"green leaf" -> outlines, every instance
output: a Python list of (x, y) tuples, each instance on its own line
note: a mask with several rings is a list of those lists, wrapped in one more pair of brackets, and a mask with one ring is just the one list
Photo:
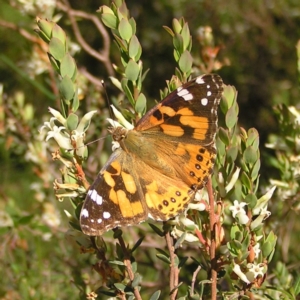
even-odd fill
[(184, 50), (187, 50), (191, 41), (191, 37), (190, 32), (188, 25), (188, 23), (185, 23), (182, 29), (181, 36), (182, 34), (183, 40), (183, 44)]
[(298, 276), (295, 281), (293, 285), (293, 288), (296, 296), (300, 294), (300, 276)]
[(142, 281), (142, 277), (139, 273), (135, 273), (134, 276), (134, 278), (132, 282), (132, 287), (134, 288), (138, 286), (141, 282)]
[(170, 28), (167, 26), (163, 26), (164, 29), (173, 37), (174, 37), (174, 33), (171, 28)]
[(190, 74), (193, 62), (193, 59), (189, 51), (185, 50), (181, 56), (178, 63), (181, 70), (185, 73)]
[[(122, 62), (123, 66), (126, 66), (127, 62), (128, 58), (127, 57), (127, 45), (126, 41), (122, 39), (115, 34), (113, 34), (114, 37), (121, 51), (121, 60), (123, 59), (125, 61), (126, 61), (126, 64), (124, 64), (124, 62)], [(125, 56), (127, 59), (125, 60)]]
[(141, 244), (145, 237), (141, 237), (135, 244), (132, 248), (131, 252), (133, 253)]
[(79, 102), (77, 89), (76, 91), (73, 98), (72, 105), (72, 111), (75, 112), (76, 112), (79, 107)]
[(34, 217), (33, 213), (32, 215), (25, 216), (20, 218), (14, 222), (16, 226), (19, 225), (25, 225), (29, 224)]
[(127, 78), (123, 78), (121, 82), (122, 88), (126, 96), (127, 96), (128, 100), (133, 107), (135, 106), (135, 101), (133, 97), (132, 93), (128, 85), (129, 85), (130, 82), (129, 81)]
[(47, 53), (49, 60), (51, 64), (51, 65), (55, 71), (59, 73), (60, 72), (60, 68), (59, 63), (52, 55), (49, 54), (51, 53)]
[(170, 264), (171, 263), (169, 258), (166, 256), (162, 254), (158, 254), (160, 253), (156, 254), (157, 258), (158, 258), (164, 262), (168, 264)]
[(75, 82), (77, 70), (76, 64), (74, 60), (68, 52), (63, 58), (61, 62), (60, 69), (61, 76), (63, 77), (67, 75)]
[[(52, 30), (55, 24), (56, 23), (47, 20), (38, 18), (37, 20), (37, 24), (41, 31), (39, 32), (40, 36), (42, 37), (44, 41), (48, 43), (50, 41), (52, 34)], [(41, 35), (40, 33), (41, 32)]]
[(108, 262), (110, 263), (109, 264), (117, 265), (124, 266), (126, 265), (121, 261), (113, 260)]
[(73, 113), (72, 113), (68, 116), (66, 124), (68, 129), (71, 131), (75, 130), (76, 129), (78, 125), (78, 121), (79, 119), (77, 115)]
[(100, 15), (102, 22), (109, 28), (113, 29), (117, 29), (117, 25), (118, 21), (116, 16), (112, 13), (104, 13)]
[(155, 233), (162, 237), (164, 236), (164, 232), (159, 228), (153, 224), (149, 223), (148, 224), (152, 229)]
[(61, 41), (61, 42), (64, 46), (65, 51), (66, 49), (66, 35), (62, 28), (58, 25), (56, 23), (53, 27), (52, 32), (52, 36), (51, 41), (54, 38), (56, 38)]
[(188, 257), (182, 257), (178, 265), (178, 268), (182, 268), (185, 264), (188, 259), (190, 258)]
[(177, 19), (174, 18), (172, 21), (172, 25), (173, 29), (176, 34), (181, 33), (182, 27), (180, 23)]
[(252, 180), (256, 180), (259, 174), (260, 168), (261, 166), (261, 162), (259, 158), (255, 163), (253, 167), (251, 172), (251, 176)]
[(264, 258), (267, 258), (271, 253), (273, 251), (273, 247), (271, 243), (269, 242), (265, 242), (263, 245), (261, 251), (262, 249), (262, 254)]
[(135, 35), (136, 33), (136, 23), (134, 19), (134, 18), (131, 17), (129, 20), (130, 26), (131, 24), (132, 31), (132, 35)]
[(230, 129), (232, 129), (237, 123), (238, 114), (236, 106), (231, 106), (233, 107), (230, 107), (226, 114), (225, 119), (226, 126)]
[(139, 75), (140, 70), (139, 66), (136, 62), (131, 59), (130, 60), (127, 66), (126, 65), (125, 73), (127, 78), (133, 82), (135, 82), (137, 79)]
[(228, 163), (232, 163), (237, 159), (239, 148), (236, 146), (231, 146), (233, 147), (229, 147), (226, 152), (226, 157), (228, 161)]
[(235, 236), (234, 239), (239, 242), (242, 242), (244, 237), (243, 232), (241, 232), (240, 230), (235, 232)]
[(159, 248), (155, 248), (156, 250), (157, 251), (161, 254), (165, 256), (168, 256), (168, 253), (165, 251)]
[(229, 135), (228, 130), (224, 129), (225, 128), (220, 127), (218, 132), (218, 136), (225, 145), (228, 146), (230, 142), (229, 139)]
[(218, 156), (220, 157), (224, 157), (226, 153), (226, 149), (225, 145), (220, 138), (221, 137), (217, 137), (216, 140), (216, 148), (218, 149), (217, 153), (218, 151)]
[(241, 231), (240, 230), (239, 226), (237, 225), (233, 225), (230, 230), (230, 237), (231, 239), (235, 239), (236, 237), (237, 232)]
[[(137, 261), (136, 263), (135, 261), (131, 263), (132, 271), (134, 273), (138, 272), (137, 271)], [(132, 251), (131, 252), (132, 254)]]
[(175, 50), (179, 52), (179, 54), (182, 54), (183, 52), (183, 39), (181, 35), (177, 34), (176, 33), (173, 39), (173, 43), (175, 49), (177, 49)]
[(224, 114), (226, 114), (229, 108), (231, 108), (236, 101), (237, 93), (237, 92), (234, 86), (226, 85), (224, 85), (223, 97), (223, 101), (221, 101), (221, 109)]
[(126, 285), (119, 283), (115, 283), (114, 286), (119, 290), (123, 292), (125, 291)]
[(61, 95), (64, 100), (69, 101), (73, 98), (75, 92), (75, 88), (73, 83), (69, 76), (65, 76), (61, 81), (59, 85), (59, 90)]
[(240, 177), (242, 182), (247, 189), (250, 190), (251, 190), (252, 183), (248, 176), (245, 172), (242, 172), (241, 177)]
[(159, 289), (158, 291), (154, 292), (149, 299), (150, 300), (158, 300), (160, 296), (161, 292)]
[(142, 53), (142, 49), (138, 39), (136, 36), (137, 35), (133, 35), (130, 41), (129, 46), (128, 54), (130, 58), (131, 58), (135, 61), (137, 61), (139, 60)]
[(128, 43), (131, 38), (133, 34), (133, 31), (131, 25), (127, 19), (123, 18), (120, 22), (118, 28), (119, 33), (121, 38), (127, 41)]
[(178, 62), (180, 58), (180, 53), (175, 49), (174, 48), (173, 55), (174, 57), (176, 62)]
[(258, 160), (258, 151), (253, 148), (255, 147), (251, 146), (248, 146), (250, 147), (247, 147), (243, 154), (243, 159), (245, 163), (252, 165)]
[(51, 38), (50, 42), (49, 43), (49, 52), (56, 60), (60, 62), (62, 60), (66, 53), (65, 49), (65, 45), (57, 38)]
[(256, 150), (258, 150), (259, 144), (259, 136), (258, 131), (254, 128), (250, 128), (248, 131), (248, 138), (246, 142), (246, 146), (250, 146), (251, 145)]
[(245, 198), (245, 202), (247, 203), (248, 207), (252, 209), (253, 208), (255, 207), (257, 202), (257, 198), (256, 195), (252, 194), (248, 194)]
[(135, 104), (135, 111), (140, 115), (138, 116), (143, 116), (146, 110), (146, 107), (147, 101), (145, 96), (142, 92), (138, 97), (138, 98)]

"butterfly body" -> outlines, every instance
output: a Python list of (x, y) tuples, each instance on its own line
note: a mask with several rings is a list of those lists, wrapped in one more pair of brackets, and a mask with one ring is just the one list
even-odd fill
[(217, 128), (217, 108), (223, 91), (221, 78), (217, 75), (203, 75), (185, 84), (171, 93), (162, 101), (144, 115), (132, 130), (117, 126), (110, 129), (114, 141), (118, 143), (120, 147), (114, 151), (108, 161), (103, 167), (89, 190), (81, 211), (80, 222), (82, 230), (85, 234), (94, 236), (103, 234), (107, 230), (117, 227), (137, 224), (149, 218), (165, 221), (181, 213), (194, 197), (196, 192), (205, 185), (212, 171), (216, 155), (215, 142), (215, 136)]

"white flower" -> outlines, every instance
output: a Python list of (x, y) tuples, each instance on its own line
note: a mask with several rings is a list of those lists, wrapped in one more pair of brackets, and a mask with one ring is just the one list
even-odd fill
[(85, 133), (84, 132), (80, 132), (76, 130), (74, 130), (73, 132), (72, 130), (71, 138), (73, 146), (74, 147), (76, 147), (76, 153), (78, 156), (83, 157), (87, 147), (85, 146), (84, 141), (85, 137)]
[(234, 264), (234, 266), (233, 270), (236, 275), (238, 275), (239, 278), (246, 283), (249, 284), (251, 283), (248, 279), (246, 275), (247, 274), (244, 274), (241, 270), (240, 266), (238, 264)]
[(257, 265), (258, 264), (254, 264), (250, 263), (248, 265), (247, 263), (248, 272), (246, 274), (247, 278), (252, 281), (259, 276), (264, 276), (264, 268), (265, 270), (264, 264), (261, 263)]
[(234, 205), (230, 206), (229, 209), (230, 210), (232, 211), (232, 216), (238, 220), (239, 224), (243, 224), (243, 225), (248, 223), (249, 219), (244, 208), (247, 204), (248, 203), (242, 202), (238, 202), (238, 200), (234, 200)]
[(129, 130), (131, 130), (135, 127), (132, 124), (127, 121), (121, 113), (122, 112), (119, 112), (112, 104), (111, 107), (115, 116), (119, 122), (120, 123), (124, 126), (122, 127), (124, 127)]
[(238, 219), (239, 224), (240, 224), (244, 225), (248, 223), (249, 219), (249, 217), (245, 214), (247, 213), (240, 211), (242, 212), (240, 212), (236, 214), (236, 218)]
[(76, 130), (79, 132), (84, 132), (88, 129), (92, 118), (97, 112), (98, 111), (95, 110), (91, 111), (85, 114), (81, 119), (78, 125)]
[(246, 214), (246, 210), (245, 212), (244, 207), (245, 206), (248, 204), (244, 202), (239, 202), (238, 200), (234, 200), (234, 205), (229, 207), (229, 210), (233, 211), (232, 212), (232, 216), (235, 218), (238, 213), (241, 213)]
[(226, 195), (232, 188), (233, 188), (238, 179), (240, 171), (240, 167), (239, 169), (238, 167), (232, 176), (230, 181), (225, 188)]
[(53, 115), (55, 119), (63, 125), (65, 125), (67, 120), (64, 118), (60, 112), (50, 107), (48, 107), (49, 112)]
[(266, 209), (268, 202), (271, 198), (276, 188), (276, 186), (273, 186), (268, 192), (259, 199), (258, 198), (256, 206), (253, 209), (252, 211), (253, 215), (259, 215), (262, 209)]
[(261, 252), (260, 248), (260, 244), (258, 242), (253, 248), (253, 250), (255, 254), (255, 258), (258, 258), (260, 252)]
[(195, 224), (195, 222), (185, 216), (185, 213), (184, 213), (178, 216), (178, 222), (182, 224), (186, 229), (191, 230), (199, 229), (198, 225)]
[(56, 126), (53, 126), (52, 130), (48, 131), (46, 139), (47, 142), (50, 138), (54, 138), (60, 147), (64, 149), (72, 149), (71, 140), (70, 142), (70, 137), (67, 137), (68, 134), (65, 134), (60, 131), (65, 131), (65, 127), (61, 126), (60, 127)]
[(267, 211), (267, 206), (265, 206), (265, 207), (261, 209), (259, 216), (251, 223), (251, 229), (253, 230), (262, 224), (263, 221), (271, 215), (271, 212)]
[(188, 209), (191, 209), (201, 211), (205, 211), (207, 206), (204, 201), (200, 201), (202, 202), (194, 203), (189, 203), (188, 205)]
[(199, 242), (199, 241), (198, 237), (190, 233), (184, 232), (176, 228), (176, 225), (171, 232), (171, 234), (174, 238), (178, 239), (182, 237), (183, 234), (184, 236), (184, 240), (181, 242), (186, 241), (191, 243), (192, 242)]

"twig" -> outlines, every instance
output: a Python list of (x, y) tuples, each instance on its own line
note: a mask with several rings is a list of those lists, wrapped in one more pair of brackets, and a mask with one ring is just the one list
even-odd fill
[(192, 297), (194, 294), (194, 290), (196, 279), (196, 278), (198, 274), (201, 269), (201, 268), (200, 264), (195, 271), (193, 273), (191, 284), (191, 289), (190, 293)]
[[(130, 257), (130, 253), (129, 253), (122, 236), (120, 235), (118, 238), (121, 248), (124, 254), (124, 264), (126, 268), (129, 278), (131, 282), (134, 280), (134, 271), (133, 273)], [(137, 287), (134, 287), (134, 294), (136, 299), (138, 300), (142, 300), (141, 296)]]
[(94, 76), (85, 69), (87, 68), (79, 68), (80, 73), (85, 77), (93, 84), (98, 88), (101, 89), (103, 89), (102, 82), (103, 81)]
[[(67, 0), (64, 0), (65, 5), (60, 2), (57, 2), (57, 5), (62, 11), (66, 12), (69, 18), (76, 38), (78, 42), (85, 51), (92, 56), (104, 64), (109, 75), (112, 76), (114, 73), (109, 57), (110, 49), (110, 38), (106, 30), (100, 20), (95, 16), (82, 11), (74, 10), (71, 8)], [(82, 18), (87, 19), (93, 22), (96, 27), (101, 34), (103, 38), (103, 49), (99, 52), (92, 48), (85, 40), (82, 35), (80, 31), (77, 23), (74, 17), (78, 17)]]
[(170, 256), (170, 298), (171, 300), (175, 300), (178, 292), (178, 289), (176, 288), (178, 285), (179, 270), (175, 263), (175, 256), (176, 258), (175, 250), (173, 244), (173, 240), (170, 235), (170, 233), (168, 230), (165, 235), (165, 237)]
[(207, 189), (209, 197), (209, 204), (210, 208), (209, 212), (210, 224), (211, 242), (210, 249), (211, 272), (211, 298), (212, 300), (216, 300), (217, 298), (217, 273), (216, 266), (217, 268), (215, 252), (216, 252), (216, 247), (215, 230), (216, 222), (214, 206), (214, 199), (212, 185), (211, 179), (210, 178), (207, 185)]

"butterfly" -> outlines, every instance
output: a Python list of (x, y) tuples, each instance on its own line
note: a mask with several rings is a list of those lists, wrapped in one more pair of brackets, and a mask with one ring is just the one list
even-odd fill
[(149, 111), (138, 121), (133, 129), (129, 130), (121, 126), (115, 126), (109, 129), (114, 141), (119, 147), (115, 149), (89, 189), (80, 214), (80, 225), (84, 234), (96, 237), (113, 228), (138, 224), (150, 218), (155, 220), (164, 221), (169, 220), (185, 210), (189, 202), (193, 200), (197, 191), (205, 186), (212, 172), (216, 156), (215, 139), (218, 118), (217, 111), (223, 90), (223, 82), (219, 75), (207, 74), (198, 77), (184, 84), (175, 90)]

